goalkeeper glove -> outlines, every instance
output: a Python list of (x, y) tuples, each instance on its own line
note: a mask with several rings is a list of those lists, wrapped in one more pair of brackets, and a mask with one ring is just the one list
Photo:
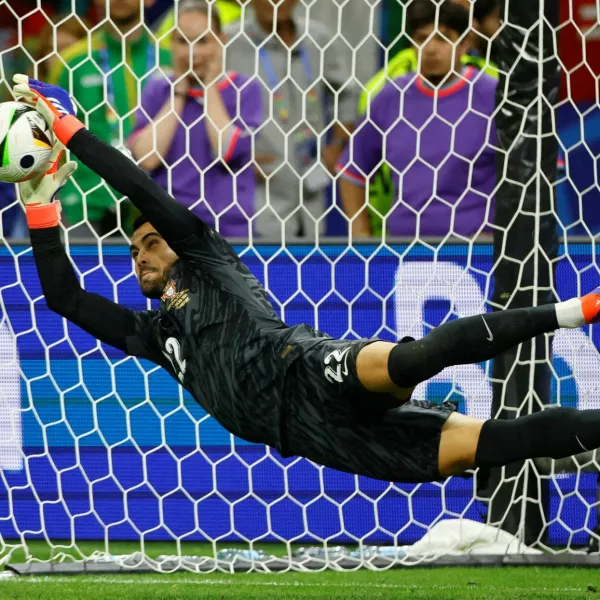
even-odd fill
[(36, 229), (57, 226), (60, 220), (61, 206), (58, 200), (52, 201), (58, 191), (77, 168), (77, 163), (71, 161), (58, 168), (63, 154), (62, 147), (58, 143), (54, 146), (50, 162), (50, 167), (48, 171), (39, 177), (22, 182), (18, 186), (21, 200), (25, 206), (27, 222), (30, 229)]
[(68, 162), (58, 169), (64, 148), (76, 131), (84, 127), (76, 118), (76, 109), (67, 92), (58, 86), (48, 85), (19, 73), (13, 77), (14, 85), (13, 92), (16, 97), (21, 97), (32, 104), (47, 123), (57, 139), (54, 146), (49, 169), (43, 176), (19, 184), (19, 191), (22, 201), (25, 205), (28, 225), (32, 229), (56, 226), (60, 220), (61, 206), (59, 201), (53, 201), (54, 196), (76, 169), (78, 165), (74, 162)]
[(37, 111), (44, 119), (52, 130), (59, 141), (66, 146), (74, 134), (85, 126), (76, 117), (76, 107), (69, 96), (68, 92), (57, 86), (46, 84), (18, 73), (13, 78), (14, 83), (13, 92), (16, 97), (22, 97), (33, 105)]

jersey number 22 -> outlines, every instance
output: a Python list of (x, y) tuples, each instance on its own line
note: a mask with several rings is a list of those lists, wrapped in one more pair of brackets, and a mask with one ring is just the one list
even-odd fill
[(162, 352), (167, 358), (169, 360), (181, 383), (183, 383), (186, 370), (186, 360), (182, 360), (181, 353), (181, 347), (179, 341), (174, 337), (169, 337), (165, 343), (165, 351)]

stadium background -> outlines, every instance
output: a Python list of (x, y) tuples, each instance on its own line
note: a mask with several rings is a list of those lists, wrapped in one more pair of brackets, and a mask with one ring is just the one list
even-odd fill
[[(484, 508), (474, 499), (471, 479), (455, 479), (446, 484), (421, 486), (414, 495), (411, 486), (389, 486), (325, 470), (322, 481), (318, 470), (307, 463), (264, 457), (266, 449), (234, 440), (185, 395), (182, 409), (171, 402), (180, 395), (177, 385), (146, 362), (149, 404), (141, 369), (106, 346), (100, 351), (90, 337), (48, 312), (42, 301), (31, 308), (30, 300), (41, 293), (28, 248), (10, 243), (0, 254), (0, 282), (4, 315), (16, 336), (22, 377), (19, 391), (21, 439), (28, 469), (15, 468), (14, 446), (3, 447), (5, 467), (0, 488), (0, 532), (5, 538), (26, 537), (138, 539), (143, 531), (148, 539), (173, 537), (223, 539), (315, 539), (392, 541), (391, 533), (401, 532), (398, 542), (414, 542), (442, 512), (479, 519)], [(446, 261), (467, 269), (484, 295), (493, 252), (490, 246), (450, 246), (436, 254), (424, 247), (393, 246), (385, 251), (357, 244), (352, 250), (332, 244), (315, 253), (311, 247), (291, 246), (282, 255), (277, 247), (238, 248), (261, 280), (268, 269), (272, 294), (286, 306), (285, 317), (290, 324), (309, 321), (335, 336), (387, 336), (381, 326), (397, 324), (396, 281), (399, 255), (405, 262), (419, 262), (425, 271)], [(573, 224), (568, 233), (583, 236), (600, 231), (596, 157), (600, 152), (600, 129), (594, 75), (600, 55), (596, 39), (591, 39), (577, 89), (559, 109), (558, 123), (566, 174), (558, 187), (558, 213), (564, 225)], [(552, 479), (549, 537), (550, 544), (583, 543), (596, 523), (595, 511), (588, 510), (597, 495), (597, 475), (585, 474)], [(119, 301), (135, 309), (145, 306), (132, 277), (114, 287), (131, 269), (127, 250), (121, 247), (103, 247), (101, 262), (94, 247), (71, 247), (71, 252), (83, 273), (101, 264), (110, 278), (100, 268), (84, 278), (87, 288), (111, 297), (117, 288)], [(569, 261), (561, 262), (556, 283), (561, 298), (576, 294), (578, 279), (584, 289), (595, 286), (595, 249), (587, 238), (568, 245)], [(443, 321), (450, 306), (438, 288), (429, 289), (423, 320), (431, 326)], [(581, 404), (567, 361), (556, 357), (562, 403)], [(452, 382), (436, 381), (423, 392), (430, 398), (463, 399)], [(581, 60), (565, 26), (559, 54), (566, 65), (576, 66)], [(382, 14), (382, 40), (394, 39), (395, 2), (388, 2)], [(563, 13), (590, 23), (589, 13), (576, 8), (590, 3), (572, 1), (575, 10), (565, 13), (568, 2), (563, 0)], [(327, 226), (329, 235), (344, 235), (345, 220), (332, 218)], [(336, 277), (336, 295), (332, 295), (331, 262), (342, 276)], [(283, 468), (286, 464), (290, 495), (283, 494)], [(57, 343), (68, 327), (70, 342)], [(247, 464), (251, 464), (253, 487), (249, 488)], [(373, 504), (377, 505), (379, 527), (374, 522)], [(375, 294), (364, 290), (367, 276)], [(194, 453), (200, 434), (202, 453)], [(298, 262), (306, 275), (298, 280)], [(175, 461), (183, 457), (180, 474)], [(586, 113), (583, 129), (578, 115)], [(306, 297), (293, 296), (300, 288)]]
[[(595, 3), (589, 0), (560, 0), (560, 19), (559, 56), (562, 64), (561, 103), (557, 111), (557, 132), (561, 145), (559, 164), (561, 170), (560, 179), (556, 186), (556, 211), (562, 225), (568, 229), (569, 236), (600, 233), (600, 211), (596, 210), (600, 197), (600, 192), (594, 184), (598, 170), (596, 157), (600, 154), (600, 108), (597, 101), (597, 75), (600, 71), (600, 36), (596, 30), (597, 12)], [(12, 73), (31, 68), (32, 46), (36, 31), (46, 19), (40, 12), (35, 12), (35, 0), (12, 3), (10, 10), (0, 4), (0, 47), (2, 51), (2, 73), (4, 85), (0, 87), (0, 100), (8, 99), (8, 82)], [(374, 53), (373, 60), (358, 65), (356, 74), (363, 83), (384, 64), (387, 47), (390, 56), (408, 46), (408, 40), (402, 33), (403, 3), (398, 0), (381, 0), (378, 19), (374, 24), (375, 32), (381, 43), (368, 51)], [(331, 236), (345, 235), (347, 228), (346, 219), (335, 210), (327, 215), (327, 234)], [(159, 0), (146, 13), (146, 21), (149, 25), (158, 21), (172, 4), (171, 0)], [(0, 207), (5, 225), (13, 220), (18, 211), (17, 207), (5, 209), (6, 200), (0, 195)], [(353, 36), (359, 40), (365, 30), (364, 11), (357, 20), (349, 22), (356, 31)], [(71, 5), (64, 0), (50, 3), (42, 2), (49, 12), (58, 11), (62, 5)], [(323, 17), (335, 19), (336, 8), (322, 8), (323, 2), (319, 0)], [(77, 14), (82, 14), (87, 1), (79, 0), (74, 4)], [(15, 15), (21, 15), (22, 39), (18, 37), (17, 19)], [(344, 19), (351, 12), (348, 8), (344, 13)]]

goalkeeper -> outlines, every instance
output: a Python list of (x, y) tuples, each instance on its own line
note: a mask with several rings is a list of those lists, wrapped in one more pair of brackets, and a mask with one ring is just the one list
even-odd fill
[(81, 288), (59, 237), (60, 203), (52, 198), (75, 168), (74, 162), (52, 170), (38, 180), (21, 184), (37, 269), (48, 306), (99, 339), (133, 356), (148, 359), (165, 368), (227, 430), (248, 441), (272, 445), (282, 456), (299, 455), (336, 469), (385, 480), (416, 482), (438, 480), (474, 467), (492, 467), (531, 457), (564, 457), (600, 446), (600, 411), (554, 408), (513, 420), (479, 420), (458, 414), (450, 403), (436, 405), (410, 400), (412, 389), (450, 365), (483, 362), (526, 340), (562, 327), (573, 328), (600, 321), (600, 288), (580, 299), (527, 309), (510, 310), (460, 319), (439, 326), (421, 340), (404, 339), (398, 344), (378, 340), (338, 341), (306, 325), (287, 327), (275, 313), (263, 288), (236, 255), (229, 243), (174, 200), (121, 152), (95, 138), (74, 116), (73, 104), (65, 90), (16, 75), (14, 93), (33, 103), (52, 128), (56, 136), (75, 156), (133, 202), (143, 215), (133, 234), (131, 251), (143, 295), (161, 300), (159, 310), (134, 312)]

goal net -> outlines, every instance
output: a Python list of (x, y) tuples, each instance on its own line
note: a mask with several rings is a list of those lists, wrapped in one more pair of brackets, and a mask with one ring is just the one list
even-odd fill
[[(593, 453), (564, 461), (529, 462), (488, 477), (487, 487), (476, 474), (420, 485), (377, 481), (328, 469), (301, 458), (282, 458), (269, 447), (248, 443), (229, 434), (158, 366), (116, 352), (47, 309), (28, 241), (4, 234), (0, 251), (0, 535), (3, 560), (44, 567), (51, 563), (169, 571), (179, 568), (206, 570), (242, 565), (244, 569), (381, 568), (473, 552), (504, 555), (544, 551), (544, 556), (580, 553), (594, 536), (598, 510), (598, 464)], [(540, 1), (534, 23), (508, 23), (528, 44), (543, 27), (551, 29), (551, 45), (539, 43), (533, 61), (533, 99), (511, 140), (499, 135), (498, 151), (510, 156), (520, 144), (530, 144), (536, 197), (553, 196), (549, 211), (540, 200), (528, 206), (517, 198), (514, 220), (494, 227), (505, 234), (522, 213), (532, 220), (527, 247), (520, 259), (523, 241), (507, 235), (499, 245), (493, 237), (456, 235), (395, 237), (386, 230), (370, 239), (348, 238), (338, 175), (329, 175), (334, 186), (323, 190), (325, 209), (315, 217), (307, 206), (306, 188), (298, 185), (308, 174), (295, 172), (289, 151), (281, 168), (295, 177), (307, 223), (323, 222), (317, 241), (252, 237), (250, 242), (235, 240), (235, 249), (269, 291), (276, 309), (289, 325), (307, 323), (339, 338), (422, 336), (443, 321), (499, 308), (492, 296), (500, 264), (511, 263), (520, 274), (514, 294), (539, 289), (542, 264), (551, 264), (550, 297), (566, 299), (598, 286), (595, 237), (600, 230), (596, 173), (598, 107), (595, 92), (598, 33), (597, 16), (588, 3), (564, 0), (559, 23), (552, 23)], [(600, 409), (598, 335), (589, 328), (557, 332), (550, 355), (540, 360), (534, 349), (517, 355), (495, 392), (491, 363), (450, 368), (417, 389), (414, 397), (436, 401), (453, 400), (463, 413), (482, 418), (505, 411), (524, 413), (554, 404)], [(325, 55), (332, 49), (348, 64), (351, 85), (360, 91), (391, 54), (383, 48), (407, 37), (400, 2), (303, 0), (295, 11), (320, 22), (297, 30), (302, 40), (316, 47), (322, 58), (315, 79), (327, 77)], [(99, 10), (96, 21), (84, 21), (70, 1), (60, 15), (51, 2), (19, 3), (1, 0), (0, 9), (11, 17), (2, 54), (5, 90), (17, 65), (36, 75), (49, 55), (28, 46), (25, 34), (34, 19), (44, 19), (50, 29), (51, 54), (58, 54), (62, 23), (76, 17), (85, 30), (82, 59), (97, 65), (102, 105), (82, 108), (79, 116), (88, 123), (98, 122), (97, 110), (116, 122), (120, 145), (126, 146), (127, 124), (136, 114), (116, 109), (114, 83), (128, 56), (105, 71), (95, 58), (97, 36), (111, 23)], [(138, 311), (153, 306), (140, 294), (126, 243), (93, 236), (84, 243), (65, 229), (65, 243), (84, 287)], [(324, 147), (340, 109), (344, 81), (332, 93), (317, 135)], [(558, 61), (563, 77), (560, 97), (545, 100), (541, 76), (550, 61)], [(230, 41), (245, 37), (249, 3), (216, 2), (233, 10)], [(169, 48), (169, 14), (166, 27), (142, 25), (156, 52)], [(527, 181), (518, 181), (508, 159), (493, 191), (501, 196), (506, 180), (525, 197)], [(559, 169), (549, 181), (543, 164), (547, 138), (559, 149)], [(147, 77), (125, 66), (138, 94), (163, 67), (156, 62)], [(67, 81), (74, 87), (76, 76), (72, 47), (60, 51)], [(552, 216), (560, 244), (554, 251), (542, 237), (543, 222)], [(82, 198), (110, 191), (100, 182), (86, 188), (75, 180), (75, 193)], [(507, 95), (518, 89), (506, 82), (523, 73), (516, 61), (500, 79)], [(277, 91), (271, 91), (263, 123), (278, 120)], [(521, 387), (505, 384), (517, 370), (530, 389), (522, 398), (510, 394)], [(380, 39), (391, 15), (398, 19), (396, 39)], [(301, 119), (313, 101), (300, 80)], [(5, 218), (16, 205), (5, 188), (0, 213)], [(491, 52), (481, 58), (486, 69), (494, 57), (500, 71), (504, 61)], [(517, 513), (519, 527), (506, 527), (502, 516)], [(281, 128), (281, 144), (289, 142), (296, 130)], [(551, 134), (544, 130), (542, 114), (551, 114)], [(259, 70), (247, 74), (269, 89)], [(396, 188), (394, 202), (411, 203)], [(276, 168), (266, 172), (267, 182), (280, 174)], [(99, 83), (88, 75), (87, 88)], [(498, 113), (481, 115), (492, 122)], [(512, 14), (505, 4), (504, 21)], [(83, 221), (94, 217), (83, 210)]]

